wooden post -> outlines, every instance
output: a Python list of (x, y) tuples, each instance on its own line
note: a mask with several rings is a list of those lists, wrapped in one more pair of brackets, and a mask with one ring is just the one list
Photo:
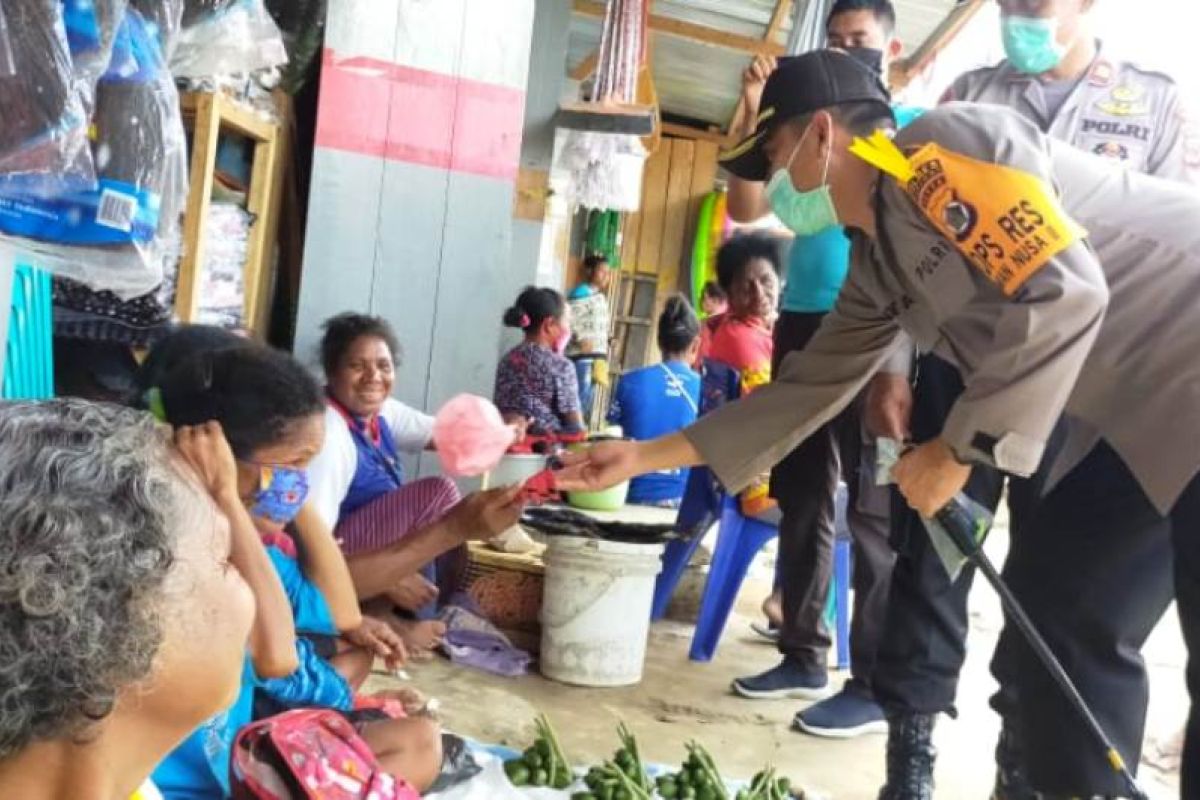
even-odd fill
[(200, 268), (203, 263), (204, 233), (212, 190), (216, 159), (217, 143), (219, 136), (221, 95), (205, 93), (195, 96), (192, 153), (189, 189), (184, 222), (183, 251), (177, 279), (176, 312), (181, 322), (189, 323), (195, 319), (198, 306)]

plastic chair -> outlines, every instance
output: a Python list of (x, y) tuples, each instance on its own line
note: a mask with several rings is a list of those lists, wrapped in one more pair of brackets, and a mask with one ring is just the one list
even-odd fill
[[(724, 494), (721, 500), (720, 524), (717, 543), (702, 599), (696, 628), (689, 654), (690, 660), (704, 662), (711, 661), (751, 562), (763, 545), (779, 533), (775, 525), (742, 515), (737, 499)], [(838, 669), (849, 667), (849, 647), (850, 607), (849, 603), (850, 541), (839, 534), (835, 539), (833, 584), (831, 588)], [(677, 584), (702, 538), (698, 536), (688, 541), (673, 541), (667, 547), (663, 557), (663, 569), (656, 583), (652, 619), (661, 619)]]
[(14, 275), (4, 371), (0, 385), (0, 398), (33, 400), (51, 398), (54, 393), (53, 364), (53, 328), (50, 273), (24, 265), (17, 265)]

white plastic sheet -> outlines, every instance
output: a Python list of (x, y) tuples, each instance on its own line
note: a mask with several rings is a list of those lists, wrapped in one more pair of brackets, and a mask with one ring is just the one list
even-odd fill
[(171, 70), (178, 79), (196, 80), (238, 74), (247, 74), (270, 69), (286, 64), (288, 59), (281, 32), (261, 0), (235, 0), (189, 26), (185, 24), (171, 58)]

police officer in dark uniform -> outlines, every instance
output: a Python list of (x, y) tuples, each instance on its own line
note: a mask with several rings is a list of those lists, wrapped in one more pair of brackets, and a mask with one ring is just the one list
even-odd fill
[[(1175, 82), (1168, 76), (1110, 56), (1092, 37), (1087, 21), (1091, 0), (1001, 0), (1007, 59), (998, 65), (960, 76), (943, 99), (1004, 105), (1021, 113), (1049, 135), (1139, 172), (1200, 184), (1200, 143), (1189, 127)], [(1057, 510), (1032, 529), (1029, 523), (1046, 475), (1009, 483), (1012, 542), (1009, 563), (1030, 561), (1063, 526), (1086, 527), (1118, 553), (1107, 572), (1114, 585), (1137, 583), (1138, 601), (1114, 608), (1046, 590), (1066, 584), (1052, 581), (1046, 586), (1014, 586), (1037, 610), (1046, 634), (1130, 765), (1139, 763), (1149, 684), (1139, 650), (1173, 596), (1169, 525), (1153, 508), (1117, 493), (1121, 466), (1091, 459), (1054, 495)], [(899, 552), (879, 664), (873, 679), (889, 715), (890, 795), (897, 800), (930, 796), (934, 752), (930, 741), (935, 715), (952, 712), (968, 629), (967, 598), (973, 576), (970, 569), (951, 583), (930, 543), (918, 516), (899, 501), (893, 515), (893, 537)], [(1035, 797), (1029, 778), (1043, 792), (1090, 796), (1118, 793), (1122, 787), (1056, 688), (1045, 681), (1034, 706), (1046, 712), (1038, 719), (1019, 721), (1014, 693), (1018, 669), (1044, 674), (1012, 631), (1005, 629), (992, 667), (1002, 688), (992, 703), (1005, 719), (997, 754), (997, 800), (1024, 800)], [(907, 375), (884, 374), (874, 380), (868, 403), (868, 422), (879, 434), (925, 441), (938, 437), (963, 386), (957, 370), (935, 355), (919, 359), (914, 393)], [(966, 492), (978, 501), (995, 509), (1005, 483), (1002, 473), (981, 466), (973, 470)], [(1042, 465), (1049, 465), (1066, 432), (1059, 430)], [(1060, 721), (1048, 728), (1041, 719)]]

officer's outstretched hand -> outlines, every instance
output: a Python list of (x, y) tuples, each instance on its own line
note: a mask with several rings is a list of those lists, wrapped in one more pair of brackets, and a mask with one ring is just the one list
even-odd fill
[(904, 455), (893, 468), (892, 474), (900, 491), (910, 506), (926, 519), (932, 518), (963, 489), (970, 474), (970, 466), (958, 462), (949, 446), (939, 438), (913, 448)]

